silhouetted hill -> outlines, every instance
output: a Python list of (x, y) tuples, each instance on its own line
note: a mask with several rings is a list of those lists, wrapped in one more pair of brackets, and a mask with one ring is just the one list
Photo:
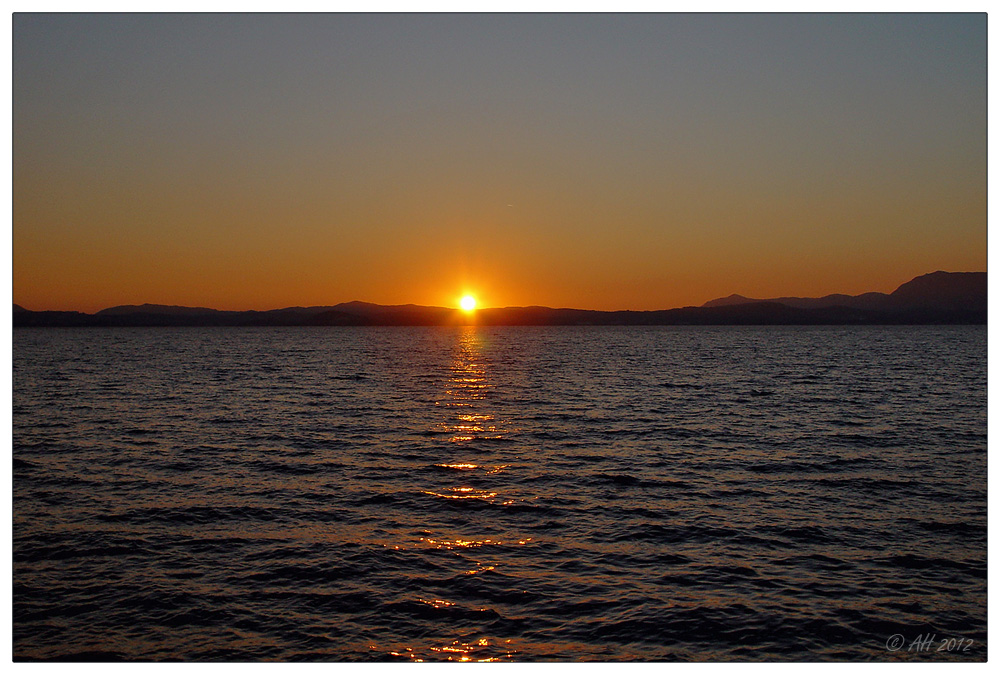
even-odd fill
[(874, 292), (870, 292), (856, 296), (852, 296), (841, 294), (832, 294), (818, 298), (784, 297), (765, 299), (759, 299), (749, 298), (736, 294), (704, 303), (701, 307), (716, 307), (765, 302), (777, 303), (802, 309), (817, 309), (837, 306), (841, 306), (874, 311), (890, 310), (893, 304), (888, 294)]
[(777, 325), (902, 324), (977, 324), (986, 322), (986, 274), (934, 272), (903, 284), (891, 294), (867, 293), (857, 296), (831, 295), (820, 298), (785, 298), (758, 300), (736, 295), (711, 301), (702, 306), (650, 311), (603, 311), (533, 306), (481, 309), (470, 316), (456, 309), (411, 305), (384, 305), (355, 301), (330, 306), (294, 307), (265, 311), (232, 311), (150, 304), (117, 306), (90, 315), (78, 312), (28, 311), (14, 304), (14, 325), (24, 327), (77, 326), (420, 326), (476, 324), (483, 325)]
[(380, 305), (357, 301), (335, 305), (333, 310), (358, 317), (364, 321), (366, 325), (444, 325), (452, 323), (459, 323), (464, 319), (458, 310), (447, 308), (423, 306), (410, 304), (402, 305)]
[[(923, 275), (903, 284), (891, 294), (871, 292), (855, 296), (835, 294), (817, 298), (786, 297), (767, 299), (754, 299), (735, 294), (706, 302), (702, 307), (706, 308), (768, 302), (804, 309), (819, 309), (839, 306), (872, 312), (896, 314), (911, 314), (915, 317), (925, 317), (936, 316), (947, 323), (950, 316), (970, 316), (973, 323), (985, 322), (985, 314), (987, 307), (987, 278), (985, 272), (953, 273), (940, 271)], [(981, 319), (975, 318), (976, 314), (982, 314)]]
[(987, 282), (985, 273), (951, 273), (938, 271), (930, 274), (923, 275), (903, 284), (891, 294), (893, 300), (908, 307), (919, 307), (948, 310), (987, 311)]
[(121, 305), (97, 311), (96, 316), (116, 316), (140, 314), (149, 315), (188, 316), (209, 315), (217, 315), (225, 312), (209, 308), (151, 304), (138, 305)]

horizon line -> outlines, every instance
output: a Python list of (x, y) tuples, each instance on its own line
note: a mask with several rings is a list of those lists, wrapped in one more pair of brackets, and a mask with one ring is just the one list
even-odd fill
[(617, 309), (605, 310), (563, 306), (555, 307), (544, 305), (510, 305), (499, 307), (477, 307), (471, 310), (466, 310), (460, 307), (449, 307), (437, 305), (423, 305), (415, 303), (399, 303), (387, 304), (356, 299), (332, 304), (308, 305), (291, 305), (266, 309), (220, 309), (197, 305), (187, 305), (145, 302), (140, 304), (128, 303), (112, 305), (90, 312), (71, 309), (32, 309), (13, 301), (14, 308), (32, 312), (62, 312), (83, 314), (92, 316), (112, 309), (151, 307), (190, 310), (203, 310), (214, 312), (247, 313), (253, 312), (264, 313), (295, 309), (307, 310), (321, 308), (333, 309), (347, 305), (367, 305), (390, 308), (413, 307), (417, 308), (461, 312), (472, 314), (483, 311), (528, 309), (563, 310), (599, 312), (658, 312), (695, 307), (703, 307), (710, 302), (735, 297), (743, 298), (750, 302), (777, 302), (783, 299), (822, 299), (839, 295), (850, 297), (856, 297), (869, 294), (892, 295), (899, 287), (916, 279), (936, 274), (987, 274), (987, 270), (952, 272), (936, 270), (915, 277), (900, 284), (893, 292), (868, 291), (855, 295), (843, 293), (830, 293), (820, 296), (806, 296), (784, 295), (768, 298), (754, 298), (737, 293), (711, 298), (699, 305), (685, 305), (652, 309)]

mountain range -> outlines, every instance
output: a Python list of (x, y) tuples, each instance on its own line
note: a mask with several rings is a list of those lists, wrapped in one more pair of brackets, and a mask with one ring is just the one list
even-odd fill
[(649, 311), (604, 311), (532, 306), (482, 309), (470, 315), (456, 309), (413, 305), (381, 305), (355, 301), (330, 306), (294, 307), (264, 311), (228, 311), (205, 308), (146, 304), (116, 306), (92, 314), (62, 311), (30, 311), (14, 303), (14, 327), (137, 326), (350, 326), (373, 325), (455, 325), (471, 323), (482, 325), (754, 325), (893, 324), (986, 324), (987, 307), (986, 272), (951, 273), (939, 271), (914, 278), (889, 294), (871, 292), (854, 296), (837, 294), (816, 298), (789, 297), (754, 299), (735, 294), (707, 302), (701, 306)]

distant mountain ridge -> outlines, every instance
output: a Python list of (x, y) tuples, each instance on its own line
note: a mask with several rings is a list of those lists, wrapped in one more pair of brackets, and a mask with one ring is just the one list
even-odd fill
[(916, 278), (903, 284), (890, 294), (870, 292), (854, 296), (839, 294), (828, 295), (819, 298), (787, 297), (764, 299), (754, 299), (735, 294), (704, 303), (702, 307), (720, 307), (763, 302), (776, 303), (803, 309), (816, 309), (834, 307), (842, 307), (879, 312), (903, 311), (918, 308), (942, 310), (979, 311), (985, 312), (987, 307), (987, 278), (985, 272), (951, 272), (937, 271)]
[(15, 304), (13, 318), (14, 327), (235, 326), (428, 326), (476, 324), (483, 325), (756, 325), (986, 324), (987, 304), (986, 272), (952, 273), (939, 271), (907, 281), (890, 294), (870, 292), (855, 296), (838, 294), (815, 298), (788, 297), (762, 300), (733, 295), (708, 302), (701, 306), (649, 311), (603, 311), (533, 306), (480, 309), (471, 315), (456, 309), (413, 305), (384, 305), (355, 301), (330, 306), (294, 307), (264, 311), (233, 311), (151, 304), (115, 306), (92, 314), (56, 311), (31, 311)]
[(218, 314), (221, 310), (199, 307), (188, 307), (180, 306), (151, 304), (147, 303), (142, 305), (122, 305), (104, 309), (97, 312), (96, 316), (106, 316), (132, 314), (140, 313), (145, 314), (174, 315), (187, 315)]

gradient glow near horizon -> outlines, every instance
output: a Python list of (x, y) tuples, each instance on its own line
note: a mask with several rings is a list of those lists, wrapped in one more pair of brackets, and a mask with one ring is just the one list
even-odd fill
[(937, 270), (983, 271), (987, 257), (986, 14), (692, 15), (52, 15), (13, 15), (13, 301), (31, 309), (82, 310), (145, 302), (236, 309), (333, 304), (349, 300), (451, 306), (468, 291), (482, 306), (540, 305), (600, 309), (657, 309), (696, 304), (735, 292), (754, 297), (890, 291), (913, 276)]

